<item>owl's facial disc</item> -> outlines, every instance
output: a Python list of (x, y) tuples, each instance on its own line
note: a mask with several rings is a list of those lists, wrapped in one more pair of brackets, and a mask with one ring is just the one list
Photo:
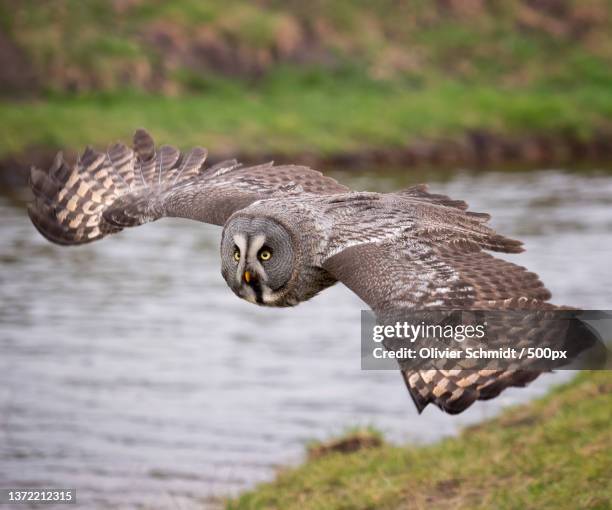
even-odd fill
[(283, 226), (271, 219), (258, 217), (254, 218), (239, 217), (229, 222), (224, 231), (221, 250), (222, 260), (222, 273), (230, 288), (240, 297), (250, 302), (270, 306), (277, 305), (284, 293), (284, 288), (291, 278), (293, 263), (293, 252), (290, 235)]

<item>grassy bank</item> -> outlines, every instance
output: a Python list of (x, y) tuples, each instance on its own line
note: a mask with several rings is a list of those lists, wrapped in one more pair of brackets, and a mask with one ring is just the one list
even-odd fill
[(265, 155), (270, 154), (300, 155), (306, 153), (329, 155), (408, 146), (422, 139), (459, 139), (467, 130), (481, 130), (510, 137), (534, 135), (544, 133), (587, 140), (612, 116), (612, 95), (609, 91), (587, 85), (570, 91), (539, 89), (506, 91), (484, 86), (468, 86), (456, 83), (442, 83), (426, 89), (408, 89), (388, 84), (333, 82), (306, 87), (300, 79), (285, 77), (250, 91), (238, 86), (179, 98), (133, 94), (58, 98), (22, 103), (0, 102), (0, 157), (21, 152), (31, 146), (80, 148), (87, 144), (105, 145), (118, 139), (129, 140), (135, 127), (146, 126), (161, 141), (183, 146), (206, 145), (212, 153)]
[(31, 147), (76, 149), (90, 143), (102, 146), (119, 138), (127, 139), (135, 127), (146, 126), (162, 141), (183, 145), (205, 144), (213, 154), (286, 155), (293, 157), (306, 154), (329, 155), (407, 147), (422, 140), (458, 140), (471, 129), (507, 138), (545, 135), (559, 140), (593, 140), (600, 132), (612, 133), (612, 36), (612, 7), (609, 0), (510, 0), (503, 2), (440, 0), (435, 2), (415, 0), (405, 2), (345, 0), (322, 2), (219, 0), (179, 0), (175, 2), (128, 0), (54, 0), (50, 2), (0, 0), (0, 50), (4, 71), (0, 75), (0, 158)]
[(543, 399), (508, 411), (498, 418), (466, 430), (458, 437), (424, 448), (385, 446), (363, 450), (350, 454), (334, 453), (309, 461), (299, 468), (282, 471), (273, 483), (263, 485), (228, 503), (228, 509), (390, 509), (403, 508), (504, 509), (545, 508), (568, 509), (609, 509), (612, 504), (612, 487), (609, 482), (612, 469), (610, 422), (612, 407), (612, 375), (604, 372), (581, 373), (574, 381), (554, 390)]

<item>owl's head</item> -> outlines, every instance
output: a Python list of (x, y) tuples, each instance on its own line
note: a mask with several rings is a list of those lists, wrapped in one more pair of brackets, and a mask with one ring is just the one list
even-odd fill
[(283, 306), (289, 304), (284, 301), (292, 278), (296, 255), (291, 234), (283, 225), (270, 217), (258, 216), (254, 217), (244, 216), (235, 216), (229, 220), (224, 229), (221, 245), (222, 275), (229, 286), (236, 295), (250, 302), (270, 306)]

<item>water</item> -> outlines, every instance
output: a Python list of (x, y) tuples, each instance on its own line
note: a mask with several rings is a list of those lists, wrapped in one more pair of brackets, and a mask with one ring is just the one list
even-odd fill
[[(501, 408), (542, 395), (550, 385), (569, 378), (568, 372), (543, 376), (526, 389), (508, 391), (493, 401), (477, 403), (465, 413), (452, 418), (431, 407), (418, 417), (398, 373), (360, 371), (359, 312), (366, 305), (340, 284), (309, 302), (288, 310), (265, 309), (237, 300), (220, 276), (218, 254), (219, 228), (181, 220), (165, 220), (125, 232), (93, 245), (69, 249), (50, 245), (35, 232), (21, 207), (4, 197), (0, 205), (0, 486), (76, 487), (82, 508), (200, 508), (214, 504), (215, 497), (230, 494), (272, 477), (277, 466), (299, 461), (308, 440), (325, 438), (356, 425), (375, 425), (393, 441), (419, 443), (433, 441), (500, 412)], [(529, 173), (456, 173), (432, 184), (432, 190), (468, 200), (473, 210), (493, 213), (493, 225), (505, 234), (525, 240), (527, 253), (508, 256), (540, 274), (558, 303), (590, 308), (609, 308), (612, 273), (607, 266), (612, 245), (612, 175), (545, 171)], [(338, 175), (344, 182), (359, 189), (389, 190), (433, 177), (391, 174), (380, 177)]]

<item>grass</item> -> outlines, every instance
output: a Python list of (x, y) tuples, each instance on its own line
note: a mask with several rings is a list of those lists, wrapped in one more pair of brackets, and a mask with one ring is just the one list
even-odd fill
[[(21, 152), (31, 146), (80, 148), (86, 144), (104, 145), (119, 138), (127, 140), (135, 127), (146, 126), (161, 140), (183, 145), (206, 144), (212, 153), (299, 154), (311, 152), (323, 155), (399, 147), (419, 138), (455, 138), (474, 128), (500, 135), (561, 134), (590, 139), (598, 130), (610, 131), (612, 114), (612, 21), (610, 0), (578, 0), (471, 2), (411, 0), (407, 2), (348, 0), (302, 2), (266, 0), (254, 3), (243, 0), (190, 0), (137, 2), (129, 0), (53, 0), (48, 2), (0, 0), (0, 23), (16, 75), (23, 76), (8, 85), (0, 80), (0, 157)], [(14, 101), (24, 92), (28, 100)]]
[(145, 126), (161, 141), (185, 146), (206, 145), (212, 153), (283, 154), (291, 155), (309, 152), (320, 154), (347, 153), (372, 148), (400, 147), (421, 138), (457, 138), (470, 129), (483, 129), (505, 135), (527, 135), (531, 133), (570, 134), (586, 139), (612, 116), (612, 97), (607, 88), (586, 85), (576, 90), (507, 90), (448, 83), (422, 89), (371, 83), (318, 83), (306, 86), (294, 77), (270, 78), (266, 85), (254, 90), (233, 85), (179, 98), (145, 95), (137, 93), (60, 97), (26, 103), (0, 102), (0, 156), (21, 152), (30, 146), (82, 148), (86, 144), (106, 145), (118, 139), (129, 140), (134, 128)]
[(608, 509), (612, 506), (612, 487), (609, 482), (612, 469), (610, 422), (612, 407), (612, 376), (606, 372), (583, 372), (571, 382), (555, 389), (541, 400), (509, 410), (498, 418), (466, 430), (459, 437), (421, 448), (385, 445), (348, 454), (334, 453), (310, 460), (298, 468), (282, 470), (274, 482), (262, 485), (227, 503), (228, 510), (255, 509), (394, 509), (398, 508), (463, 509)]
[[(104, 79), (128, 70), (121, 61), (116, 67), (111, 64), (99, 74), (89, 68), (102, 58), (121, 56), (148, 63), (162, 71), (174, 66), (191, 67), (198, 73), (206, 74), (206, 66), (190, 65), (184, 55), (168, 51), (168, 44), (159, 44), (151, 34), (162, 32), (170, 39), (169, 43), (186, 48), (202, 32), (227, 49), (262, 50), (265, 54), (262, 62), (267, 71), (287, 62), (303, 62), (304, 54), (312, 61), (325, 62), (332, 68), (347, 60), (354, 62), (370, 77), (398, 77), (414, 74), (425, 80), (437, 80), (441, 75), (477, 82), (485, 78), (502, 83), (509, 80), (531, 84), (547, 77), (559, 78), (565, 74), (577, 82), (582, 77), (572, 74), (572, 59), (589, 58), (596, 61), (601, 73), (610, 74), (607, 64), (612, 52), (610, 0), (589, 0), (588, 5), (582, 0), (554, 0), (536, 3), (529, 0), (508, 0), (502, 3), (472, 2), (434, 2), (423, 0), (365, 2), (361, 0), (312, 1), (306, 4), (297, 1), (263, 0), (255, 3), (244, 0), (152, 0), (145, 2), (122, 0), (53, 0), (46, 2), (22, 0), (17, 7), (9, 0), (0, 0), (0, 22), (10, 39), (21, 47), (44, 76), (48, 88), (61, 90), (80, 71), (90, 71), (104, 83), (87, 82), (80, 85), (89, 90), (107, 90), (122, 86), (120, 79)], [(260, 58), (263, 54), (249, 53), (249, 57)]]

